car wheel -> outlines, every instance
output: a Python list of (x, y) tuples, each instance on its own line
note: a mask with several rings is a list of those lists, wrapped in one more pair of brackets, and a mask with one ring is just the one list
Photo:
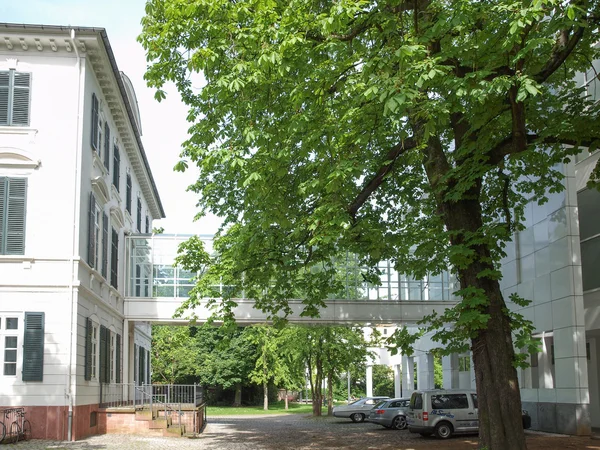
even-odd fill
[(406, 417), (402, 415), (399, 415), (394, 418), (392, 423), (392, 427), (395, 429), (399, 430), (403, 430), (407, 428), (407, 424)]
[(451, 424), (447, 422), (441, 422), (436, 425), (435, 429), (435, 433), (439, 438), (443, 439), (447, 439), (451, 437), (453, 433), (453, 428)]
[(352, 413), (350, 417), (352, 421), (356, 423), (363, 422), (365, 418), (365, 417), (363, 414), (359, 413)]

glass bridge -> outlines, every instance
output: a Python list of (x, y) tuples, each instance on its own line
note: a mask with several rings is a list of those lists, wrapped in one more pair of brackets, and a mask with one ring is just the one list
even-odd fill
[[(415, 279), (397, 272), (390, 261), (379, 262), (380, 284), (375, 285), (364, 282), (360, 274), (365, 268), (359, 267), (351, 256), (341, 263), (341, 270), (345, 272), (345, 291), (336, 298), (327, 299), (328, 308), (322, 312), (322, 321), (329, 322), (346, 321), (414, 322), (435, 310), (440, 312), (459, 301), (452, 293), (459, 288), (456, 279), (447, 272), (437, 275), (429, 275), (421, 279)], [(176, 309), (187, 296), (194, 283), (195, 274), (176, 266), (174, 262), (179, 244), (188, 239), (191, 235), (132, 235), (126, 237), (126, 315), (138, 320), (169, 321)], [(238, 315), (250, 322), (264, 318), (264, 314), (252, 309), (253, 300), (243, 297), (235, 300), (240, 304)], [(208, 253), (213, 253), (212, 235), (199, 235)], [(302, 306), (301, 300), (291, 300), (292, 305), (296, 302), (299, 316)], [(298, 317), (297, 321), (311, 322), (315, 320)], [(225, 286), (214, 286), (222, 291)], [(202, 312), (201, 317), (209, 312)]]

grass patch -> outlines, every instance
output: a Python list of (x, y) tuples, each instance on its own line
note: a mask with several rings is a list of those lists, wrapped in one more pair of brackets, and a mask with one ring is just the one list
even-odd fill
[[(285, 411), (285, 403), (281, 401), (274, 403), (269, 403), (269, 409), (265, 411), (262, 405), (258, 406), (227, 407), (225, 406), (207, 406), (207, 416), (216, 415), (244, 415), (267, 414), (312, 414), (312, 404), (303, 404), (291, 402), (288, 404), (289, 409)], [(327, 414), (327, 408), (322, 408), (323, 414)]]

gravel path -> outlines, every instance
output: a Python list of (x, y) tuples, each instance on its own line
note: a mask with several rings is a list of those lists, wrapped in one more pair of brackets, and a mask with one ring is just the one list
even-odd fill
[[(161, 437), (148, 437), (136, 435), (102, 435), (75, 442), (59, 442), (36, 440), (7, 445), (5, 449), (58, 450), (142, 450), (183, 449), (221, 450), (340, 449), (380, 450), (397, 449), (421, 449), (454, 450), (477, 449), (478, 436), (465, 436), (443, 441), (433, 438), (425, 438), (407, 431), (389, 430), (374, 424), (366, 423), (355, 424), (348, 420), (329, 417), (314, 418), (310, 416), (293, 414), (287, 415), (234, 416), (209, 417), (207, 426), (197, 439)], [(528, 432), (528, 449), (600, 449), (600, 441), (593, 440), (588, 437), (572, 437)]]

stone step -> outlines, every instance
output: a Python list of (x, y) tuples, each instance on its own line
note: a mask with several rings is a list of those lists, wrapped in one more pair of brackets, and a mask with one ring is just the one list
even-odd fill
[(163, 432), (165, 436), (183, 436), (185, 433), (185, 425), (181, 425), (181, 426), (177, 425), (173, 425), (166, 429)]

